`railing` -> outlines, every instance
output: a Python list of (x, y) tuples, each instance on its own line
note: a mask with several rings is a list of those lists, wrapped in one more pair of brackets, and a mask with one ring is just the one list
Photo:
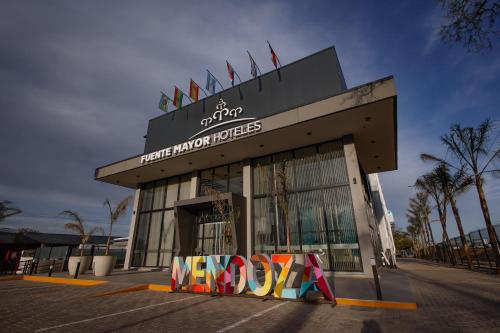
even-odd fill
[[(496, 269), (495, 263), (494, 250), (489, 238), (488, 233), (486, 229), (480, 229), (465, 235), (466, 242), (468, 246), (473, 268), (480, 269)], [(454, 265), (468, 266), (464, 245), (460, 237), (451, 238), (449, 246), (442, 242), (428, 249), (428, 254), (425, 256), (418, 256), (427, 259), (432, 259), (436, 261)], [(500, 233), (500, 224), (494, 226), (496, 233), (496, 244), (499, 245), (498, 236)]]

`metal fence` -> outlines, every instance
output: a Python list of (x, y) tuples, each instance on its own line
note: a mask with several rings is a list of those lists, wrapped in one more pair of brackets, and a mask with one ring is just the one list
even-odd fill
[[(471, 232), (465, 235), (466, 241), (469, 248), (469, 252), (471, 256), (473, 267), (479, 269), (496, 269), (495, 263), (494, 250), (490, 241), (486, 228), (482, 229)], [(433, 259), (437, 261), (454, 265), (460, 265), (467, 266), (467, 261), (463, 242), (459, 236), (454, 238), (450, 239), (450, 246), (446, 246), (443, 242), (436, 244), (434, 251), (429, 251), (432, 253), (429, 259)], [(497, 238), (496, 241), (497, 247), (499, 243), (498, 236), (500, 233), (500, 223), (494, 226)]]

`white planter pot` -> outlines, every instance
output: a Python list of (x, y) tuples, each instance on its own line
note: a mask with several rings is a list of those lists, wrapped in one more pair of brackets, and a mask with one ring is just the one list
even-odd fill
[(68, 271), (71, 276), (75, 275), (78, 264), (79, 262), (80, 264), (78, 275), (84, 274), (88, 269), (92, 260), (92, 256), (72, 256), (69, 258), (68, 265)]
[(95, 256), (93, 262), (93, 267), (94, 275), (97, 276), (106, 276), (110, 275), (114, 267), (116, 261), (116, 257), (115, 256), (111, 256), (107, 255), (109, 256)]

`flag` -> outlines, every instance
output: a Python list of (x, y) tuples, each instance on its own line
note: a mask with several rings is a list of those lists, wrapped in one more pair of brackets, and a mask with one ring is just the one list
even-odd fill
[(212, 94), (216, 93), (215, 92), (216, 81), (217, 81), (215, 77), (207, 70), (207, 74), (206, 89), (208, 91)]
[(165, 112), (168, 112), (168, 105), (169, 97), (162, 92), (161, 98), (159, 104), (159, 108)]
[[(257, 65), (253, 58), (249, 52), (248, 50), (247, 52), (248, 54), (250, 59), (251, 67), (251, 74), (254, 78), (257, 77), (258, 66)], [(260, 68), (259, 71), (260, 73)]]
[(189, 93), (190, 97), (194, 102), (198, 101), (200, 88), (191, 78), (190, 80), (190, 88)]
[(184, 93), (178, 88), (175, 85), (175, 90), (173, 102), (174, 106), (179, 107), (177, 108), (182, 108), (182, 102)]
[(279, 64), (281, 68), (281, 65), (277, 56), (270, 44), (268, 40), (268, 43), (270, 50), (272, 58), (272, 61), (276, 69), (278, 68), (278, 64)]
[(226, 61), (228, 73), (232, 86), (234, 86), (234, 78), (235, 72), (233, 68), (228, 61)]

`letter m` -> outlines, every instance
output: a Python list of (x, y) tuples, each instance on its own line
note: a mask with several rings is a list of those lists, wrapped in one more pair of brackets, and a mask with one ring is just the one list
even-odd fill
[(176, 256), (173, 261), (172, 265), (172, 269), (171, 286), (172, 291), (180, 289), (185, 283), (186, 278), (190, 277), (191, 265), (191, 257), (186, 257), (186, 261), (184, 262), (183, 258)]

